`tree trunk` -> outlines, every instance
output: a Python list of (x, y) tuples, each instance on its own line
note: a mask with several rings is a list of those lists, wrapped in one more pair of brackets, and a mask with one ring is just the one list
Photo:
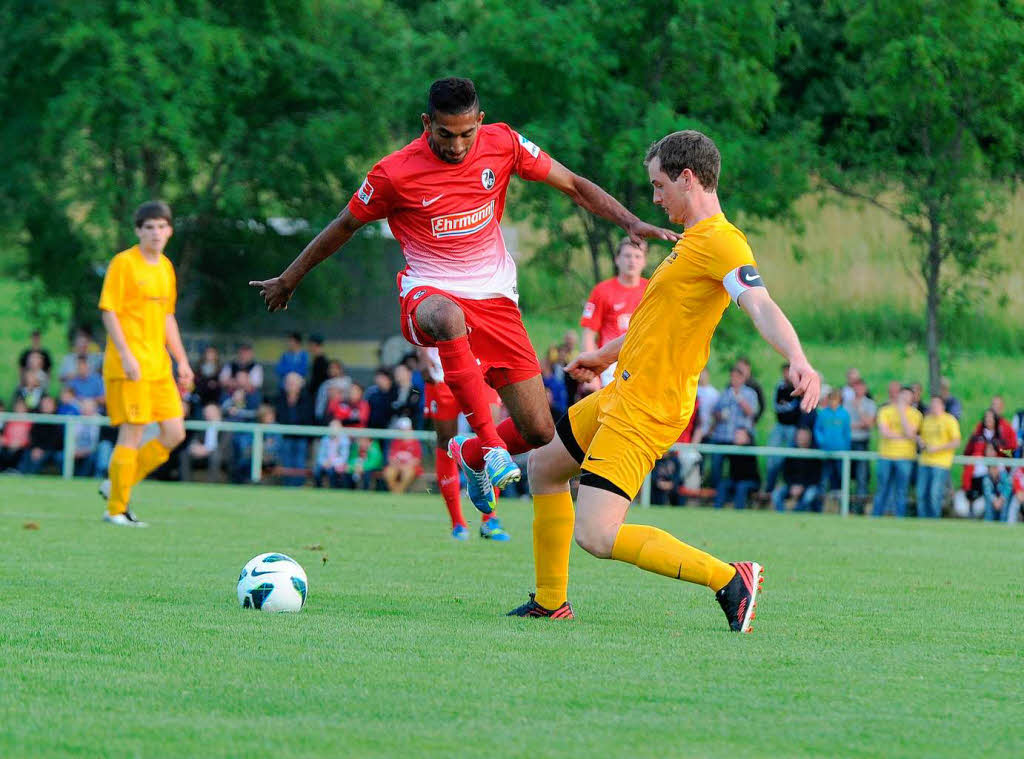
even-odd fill
[(940, 332), (938, 320), (941, 296), (940, 289), (940, 273), (942, 260), (941, 237), (941, 221), (938, 209), (933, 206), (929, 209), (929, 231), (928, 252), (925, 269), (926, 291), (926, 340), (928, 353), (929, 381), (930, 393), (935, 394), (939, 393), (941, 372), (939, 352)]

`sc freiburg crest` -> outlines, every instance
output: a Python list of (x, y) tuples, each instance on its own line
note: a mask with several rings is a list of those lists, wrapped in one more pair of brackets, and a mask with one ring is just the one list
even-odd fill
[(489, 168), (485, 168), (481, 175), (481, 182), (484, 189), (489, 190), (495, 185), (495, 173)]

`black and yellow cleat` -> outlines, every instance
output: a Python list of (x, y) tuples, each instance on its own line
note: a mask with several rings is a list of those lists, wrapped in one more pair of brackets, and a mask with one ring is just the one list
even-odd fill
[(575, 619), (571, 604), (567, 601), (554, 610), (549, 610), (539, 605), (535, 600), (535, 594), (530, 592), (530, 600), (526, 603), (512, 610), (505, 616), (526, 617), (542, 617), (556, 619)]
[(757, 562), (746, 562), (731, 563), (737, 572), (730, 582), (716, 593), (716, 597), (725, 613), (732, 631), (746, 633), (752, 630), (751, 623), (754, 619), (757, 600), (763, 581), (763, 567)]

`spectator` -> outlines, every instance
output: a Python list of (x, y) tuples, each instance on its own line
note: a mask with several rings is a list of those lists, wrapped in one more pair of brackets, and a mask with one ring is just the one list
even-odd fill
[(261, 398), (252, 388), (246, 372), (240, 372), (237, 378), (236, 389), (220, 404), (223, 418), (232, 422), (255, 422), (257, 415)]
[(328, 404), (328, 418), (338, 419), (347, 427), (354, 427), (365, 428), (368, 424), (370, 412), (370, 406), (363, 396), (363, 387), (356, 383), (351, 383), (345, 400), (333, 401)]
[(380, 448), (376, 441), (368, 438), (359, 438), (350, 447), (347, 471), (343, 475), (343, 487), (350, 489), (370, 490), (374, 480), (380, 472), (383, 462), (383, 456)]
[[(866, 385), (863, 379), (857, 379), (853, 386), (853, 399), (844, 406), (851, 418), (851, 434), (850, 449), (854, 451), (867, 451), (870, 445), (871, 433), (875, 426), (877, 409), (875, 402), (868, 394)], [(854, 460), (852, 464), (852, 471), (856, 486), (856, 495), (861, 498), (867, 497), (870, 474), (870, 463), (866, 460)], [(857, 509), (862, 508), (858, 502)]]
[(76, 373), (67, 381), (67, 385), (76, 400), (90, 399), (98, 403), (104, 399), (104, 385), (100, 374), (93, 370), (87, 358), (79, 356), (76, 360)]
[[(31, 427), (29, 445), (23, 456), (20, 467), (23, 474), (37, 474), (45, 467), (53, 463), (60, 471), (63, 461), (63, 452), (64, 430), (63, 425), (59, 424), (43, 422), (34, 422)], [(42, 398), (39, 404), (39, 414), (56, 414), (56, 400), (51, 396), (47, 395)]]
[[(0, 435), (0, 472), (16, 469), (26, 454), (31, 438), (32, 421), (7, 421)], [(11, 412), (18, 414), (25, 414), (29, 412), (24, 400), (19, 398), (14, 401)]]
[(1002, 396), (996, 395), (992, 399), (990, 408), (995, 417), (995, 427), (996, 433), (993, 439), (992, 432), (985, 427), (984, 419), (975, 427), (974, 435), (984, 435), (985, 439), (992, 442), (996, 448), (998, 456), (1010, 456), (1018, 447), (1017, 436), (1012, 424), (1004, 417), (1005, 405)]
[(999, 409), (1005, 408), (1001, 397), (995, 394), (992, 398), (992, 406), (981, 415), (981, 420), (974, 429), (973, 437), (982, 437), (994, 446), (996, 456), (1010, 456), (1017, 448), (1017, 434), (1011, 424), (999, 414)]
[(188, 451), (190, 462), (190, 468), (195, 469), (206, 468), (208, 473), (208, 481), (218, 481), (224, 458), (220, 431), (216, 423), (222, 421), (222, 414), (221, 409), (216, 403), (210, 403), (203, 407), (203, 416), (204, 420), (213, 424), (202, 432), (199, 437), (193, 440), (188, 447)]
[(917, 504), (918, 516), (924, 518), (941, 518), (954, 451), (960, 446), (961, 436), (958, 422), (951, 414), (947, 413), (944, 399), (939, 395), (935, 395), (930, 399), (929, 410), (921, 422), (919, 442), (921, 449), (918, 472), (917, 487)]
[[(283, 436), (278, 433), (265, 432), (263, 438), (263, 445), (262, 468), (264, 472), (273, 469), (279, 465), (281, 452), (283, 448)], [(277, 423), (275, 407), (268, 404), (262, 404), (258, 410), (258, 422), (263, 425), (272, 425)]]
[(568, 407), (568, 396), (565, 383), (557, 378), (550, 360), (546, 359), (542, 362), (542, 378), (548, 397), (549, 406), (553, 419), (559, 419), (564, 414)]
[[(1006, 467), (996, 465), (987, 467), (986, 476), (982, 478), (982, 491), (985, 503), (984, 521), (1006, 521), (1008, 516), (1008, 509), (1012, 494), (1012, 482)], [(997, 453), (994, 445), (990, 441), (986, 446), (984, 454), (987, 457), (996, 457)]]
[(102, 355), (98, 352), (98, 348), (91, 342), (89, 334), (84, 329), (79, 329), (75, 333), (70, 345), (70, 352), (64, 356), (58, 376), (61, 382), (67, 382), (76, 374), (78, 359), (83, 357), (89, 362), (92, 372), (99, 373), (101, 369)]
[(912, 396), (912, 405), (923, 415), (927, 412), (928, 407), (923, 400), (923, 385), (919, 382), (915, 382), (911, 384)]
[[(986, 447), (990, 442), (998, 439), (998, 426), (995, 414), (990, 408), (983, 413), (982, 424), (982, 433), (972, 435), (963, 452), (965, 456), (984, 456)], [(977, 464), (968, 464), (964, 466), (962, 478), (962, 488), (968, 499), (972, 502), (982, 498), (982, 480), (987, 474), (987, 465), (979, 463)]]
[(698, 383), (696, 410), (698, 414), (698, 423), (693, 442), (698, 443), (709, 434), (713, 424), (713, 414), (714, 408), (721, 393), (711, 384), (709, 374), (706, 368), (700, 372)]
[(310, 353), (311, 357), (309, 387), (308, 391), (311, 397), (316, 397), (320, 387), (328, 378), (328, 369), (329, 363), (324, 351), (324, 339), (322, 335), (315, 333), (310, 336)]
[(203, 407), (211, 403), (220, 403), (225, 394), (221, 381), (221, 375), (225, 368), (221, 362), (218, 349), (211, 345), (205, 348), (202, 359), (195, 370), (195, 391), (198, 403)]
[(335, 359), (328, 362), (328, 377), (318, 390), (315, 396), (315, 405), (314, 414), (318, 423), (326, 424), (328, 420), (327, 415), (328, 394), (332, 388), (338, 388), (340, 392), (337, 397), (342, 398), (346, 395), (352, 380), (345, 375), (345, 370), (343, 364)]
[[(251, 388), (245, 372), (240, 372), (238, 386), (229, 398), (225, 400), (221, 407), (223, 417), (226, 421), (241, 423), (254, 423), (257, 419), (259, 405), (259, 397), (256, 393), (246, 392), (246, 386)], [(253, 441), (253, 433), (245, 431), (235, 431), (230, 434), (230, 447), (231, 453), (229, 467), (231, 481), (237, 484), (249, 481)]]
[[(795, 505), (793, 510), (802, 512), (806, 511), (821, 512), (820, 494), (821, 472), (821, 460), (813, 458), (788, 457), (785, 461), (782, 474), (784, 483), (777, 486), (771, 496), (777, 512), (786, 511), (786, 501), (790, 498), (794, 499)], [(813, 436), (811, 430), (806, 427), (799, 427), (795, 439), (797, 449), (812, 450)]]
[(422, 414), (422, 391), (414, 387), (412, 372), (404, 363), (400, 363), (393, 369), (394, 385), (396, 396), (392, 404), (392, 419), (405, 417), (409, 418), (414, 428), (419, 428)]
[(913, 393), (910, 387), (905, 386), (900, 389), (895, 403), (886, 405), (878, 412), (877, 423), (880, 435), (877, 471), (877, 489), (874, 502), (873, 516), (882, 516), (891, 507), (897, 517), (904, 517), (906, 513), (906, 500), (912, 467), (917, 455), (916, 443), (921, 422), (921, 414), (912, 404)]
[(764, 396), (763, 389), (759, 382), (753, 377), (752, 370), (752, 365), (749, 359), (744, 356), (737, 358), (736, 365), (743, 371), (745, 385), (753, 390), (757, 399), (757, 409), (754, 414), (754, 423), (756, 424), (760, 419), (765, 408)]
[(675, 451), (670, 449), (659, 459), (655, 462), (652, 473), (652, 484), (650, 498), (651, 505), (665, 505), (678, 506), (682, 503), (679, 488), (681, 483), (680, 476), (680, 463)]
[[(714, 508), (719, 509), (723, 507), (726, 501), (733, 500), (735, 510), (741, 510), (746, 508), (747, 498), (750, 492), (758, 490), (761, 484), (756, 457), (752, 455), (736, 453), (728, 455), (729, 475), (720, 480), (717, 488)], [(752, 437), (746, 428), (740, 427), (735, 430), (734, 445), (749, 447), (752, 443)]]
[[(846, 373), (846, 383), (842, 389), (842, 404), (847, 408), (856, 396), (856, 386), (858, 382), (862, 382), (862, 378), (858, 369), (854, 367), (849, 367)], [(851, 418), (854, 416), (851, 412)]]
[(1008, 523), (1016, 523), (1020, 520), (1021, 514), (1024, 509), (1024, 467), (1018, 467), (1013, 470), (1011, 477), (1011, 489), (1012, 493), (1005, 521)]
[[(415, 439), (394, 439), (389, 443), (387, 458), (387, 463), (383, 470), (383, 478), (390, 492), (395, 493), (405, 493), (423, 472), (422, 461), (423, 456), (422, 447), (419, 441)], [(395, 428), (399, 430), (409, 431), (413, 429), (412, 421), (407, 417), (403, 416), (396, 419)]]
[[(80, 424), (75, 427), (74, 440), (74, 476), (79, 477), (93, 477), (95, 470), (96, 456), (99, 440), (100, 426), (95, 424)], [(98, 417), (98, 409), (96, 401), (91, 398), (86, 398), (81, 401), (80, 410), (81, 417), (94, 418)]]
[(959, 422), (962, 415), (962, 404), (960, 400), (951, 394), (951, 383), (950, 379), (943, 376), (940, 380), (940, 396), (943, 398), (946, 412), (950, 414)]
[[(284, 389), (278, 400), (276, 411), (278, 423), (286, 425), (310, 425), (314, 423), (312, 402), (305, 390), (305, 379), (295, 371), (284, 376)], [(285, 435), (282, 440), (280, 456), (280, 465), (285, 472), (281, 483), (288, 486), (301, 486), (305, 481), (305, 472), (308, 453), (308, 438), (300, 435)]]
[(301, 333), (293, 332), (289, 335), (286, 349), (279, 359), (275, 367), (279, 382), (283, 383), (286, 376), (291, 373), (297, 374), (305, 380), (309, 373), (309, 355), (302, 347), (303, 343)]
[[(818, 410), (814, 430), (814, 436), (820, 450), (834, 452), (850, 450), (851, 440), (851, 421), (849, 413), (841, 404), (842, 393), (840, 389), (834, 388), (828, 393), (826, 405)], [(837, 459), (827, 459), (822, 461), (822, 492), (841, 489), (841, 462)]]
[[(712, 417), (714, 425), (711, 430), (709, 442), (724, 445), (732, 445), (735, 438), (736, 428), (745, 428), (753, 437), (754, 419), (759, 409), (756, 393), (745, 384), (745, 372), (737, 365), (730, 370), (730, 384), (720, 395), (715, 405)], [(711, 469), (711, 485), (716, 488), (720, 478), (723, 459), (723, 454), (712, 454)]]
[(20, 398), (24, 402), (29, 413), (38, 410), (40, 403), (46, 392), (45, 374), (40, 370), (35, 370), (28, 368), (21, 372), (20, 382), (11, 401), (12, 408)]
[(350, 448), (350, 439), (344, 433), (344, 428), (340, 420), (333, 420), (328, 424), (329, 432), (319, 442), (316, 461), (314, 467), (313, 476), (314, 486), (318, 488), (323, 487), (323, 480), (326, 475), (330, 488), (341, 488), (343, 477), (347, 471)]
[(40, 384), (44, 389), (48, 388), (50, 381), (50, 375), (45, 369), (45, 363), (44, 356), (40, 353), (36, 352), (32, 352), (27, 355), (25, 370), (36, 374)]
[(49, 351), (42, 346), (41, 339), (41, 334), (39, 330), (34, 330), (31, 334), (31, 343), (29, 347), (23, 350), (19, 357), (18, 364), (20, 370), (28, 368), (29, 356), (34, 353), (39, 353), (41, 369), (49, 375), (52, 368), (52, 360)]
[(385, 429), (390, 426), (398, 393), (394, 385), (393, 375), (389, 369), (382, 366), (377, 369), (374, 376), (374, 383), (367, 392), (365, 398), (369, 411), (366, 417), (367, 422), (366, 426), (377, 429)]
[(79, 402), (75, 399), (74, 395), (69, 387), (66, 386), (61, 390), (57, 406), (56, 414), (60, 415), (80, 415)]
[(223, 392), (229, 394), (235, 390), (237, 385), (236, 378), (239, 372), (245, 372), (252, 386), (255, 391), (262, 392), (264, 381), (264, 374), (262, 365), (255, 360), (251, 343), (244, 342), (239, 345), (236, 359), (223, 367), (220, 374), (220, 384)]
[[(790, 364), (787, 362), (782, 365), (782, 377), (775, 387), (774, 396), (774, 405), (777, 422), (770, 432), (767, 445), (771, 447), (793, 447), (795, 443), (796, 431), (801, 414), (800, 399), (792, 395), (795, 388), (790, 381), (788, 375)], [(765, 489), (770, 493), (774, 491), (784, 459), (783, 457), (774, 456), (766, 459), (766, 468)]]

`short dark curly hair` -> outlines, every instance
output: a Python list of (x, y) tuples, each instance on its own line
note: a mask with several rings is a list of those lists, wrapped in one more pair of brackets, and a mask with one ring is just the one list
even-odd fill
[(479, 101), (474, 83), (468, 78), (451, 77), (435, 81), (430, 87), (428, 99), (428, 114), (431, 118), (438, 112), (450, 115), (464, 114), (479, 109)]
[(718, 148), (712, 140), (701, 132), (693, 130), (685, 130), (672, 133), (652, 144), (647, 153), (644, 164), (648, 166), (655, 157), (659, 159), (661, 169), (672, 181), (676, 180), (683, 170), (689, 168), (696, 176), (705, 190), (712, 191), (717, 189), (721, 165), (721, 158)]
[(169, 224), (173, 224), (172, 212), (168, 204), (162, 201), (150, 201), (139, 206), (135, 212), (134, 217), (134, 222), (135, 228), (140, 228), (147, 220), (160, 219), (166, 220)]

